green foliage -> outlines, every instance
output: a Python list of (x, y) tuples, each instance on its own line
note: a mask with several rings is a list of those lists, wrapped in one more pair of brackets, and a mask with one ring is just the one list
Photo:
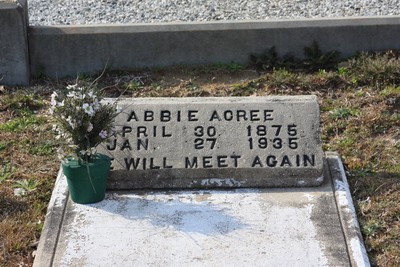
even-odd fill
[(331, 51), (324, 53), (320, 49), (318, 44), (314, 41), (310, 47), (305, 47), (304, 50), (305, 60), (301, 61), (288, 54), (282, 57), (279, 57), (275, 47), (274, 46), (265, 50), (262, 54), (254, 54), (250, 55), (250, 61), (251, 65), (255, 66), (259, 70), (272, 70), (276, 68), (295, 69), (305, 69), (311, 71), (317, 71), (321, 69), (327, 70), (334, 69), (337, 65), (339, 58), (339, 52), (335, 51)]
[(255, 93), (256, 89), (258, 86), (258, 84), (257, 83), (252, 81), (246, 84), (234, 84), (232, 88), (232, 96), (248, 96), (254, 93)]
[(46, 140), (40, 143), (29, 147), (29, 153), (33, 155), (44, 156), (48, 156), (54, 154), (55, 150), (55, 146), (54, 142)]
[(10, 93), (1, 98), (0, 99), (0, 111), (8, 110), (12, 110), (18, 114), (16, 115), (24, 115), (26, 114), (44, 107), (45, 103), (40, 97), (40, 96), (30, 93), (19, 91), (14, 94)]
[(362, 229), (362, 230), (365, 235), (370, 236), (374, 236), (382, 230), (383, 228), (380, 224), (380, 223), (375, 221), (371, 221), (364, 225)]
[(338, 145), (339, 147), (344, 149), (349, 147), (355, 144), (356, 142), (356, 140), (352, 137), (345, 137), (343, 138), (338, 141)]
[(393, 51), (389, 51), (385, 53), (362, 53), (351, 59), (347, 63), (349, 71), (350, 76), (353, 82), (358, 85), (374, 85), (376, 89), (378, 89), (386, 85), (400, 85), (400, 60), (399, 53)]
[(22, 179), (24, 180), (19, 180), (12, 186), (15, 188), (20, 188), (28, 192), (30, 192), (36, 190), (36, 189), (39, 184), (40, 183), (35, 180), (31, 179)]
[(339, 76), (344, 77), (348, 76), (349, 72), (348, 68), (344, 67), (338, 67), (338, 72)]
[(271, 70), (276, 67), (278, 66), (279, 59), (276, 50), (275, 46), (265, 50), (262, 54), (254, 54), (250, 55), (250, 63), (258, 69), (261, 70)]
[(236, 63), (232, 62), (230, 63), (225, 65), (225, 69), (232, 73), (235, 73), (244, 69), (244, 66), (241, 64)]
[(133, 80), (129, 82), (124, 85), (124, 86), (128, 91), (135, 92), (143, 88), (143, 84), (139, 81), (135, 80)]
[(5, 164), (1, 167), (0, 168), (0, 183), (8, 179), (12, 176), (15, 171), (14, 166), (13, 168), (9, 163)]
[(90, 82), (92, 79), (91, 75), (87, 73), (80, 73), (77, 78), (77, 80), (82, 81), (80, 82), (85, 82), (90, 83)]
[(25, 116), (18, 118), (16, 118), (0, 125), (0, 131), (11, 132), (20, 132), (30, 128), (37, 125), (40, 125), (46, 122), (46, 119), (42, 117), (31, 115), (29, 116)]
[(36, 72), (34, 73), (33, 74), (35, 78), (40, 79), (44, 79), (42, 80), (46, 79), (46, 77), (45, 73), (46, 73), (44, 65), (40, 64), (36, 67)]
[(0, 151), (5, 150), (7, 146), (7, 143), (5, 142), (0, 141)]
[(346, 107), (339, 107), (334, 109), (329, 112), (331, 118), (336, 120), (339, 119), (344, 119), (349, 117), (352, 116), (358, 115), (359, 111), (355, 109)]
[(285, 69), (274, 69), (270, 75), (268, 75), (268, 82), (269, 86), (274, 87), (280, 87), (291, 86), (298, 83), (298, 78), (296, 74)]
[(380, 96), (385, 97), (400, 97), (400, 86), (386, 86), (379, 94)]
[(337, 65), (339, 58), (339, 52), (337, 51), (331, 51), (324, 53), (323, 53), (318, 44), (315, 40), (310, 47), (305, 47), (304, 49), (304, 53), (305, 57), (304, 66), (308, 69), (314, 71), (322, 69), (326, 70), (327, 69), (334, 69)]

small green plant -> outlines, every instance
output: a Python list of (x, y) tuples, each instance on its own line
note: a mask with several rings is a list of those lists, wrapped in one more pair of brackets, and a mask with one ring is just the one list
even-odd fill
[(279, 61), (278, 54), (277, 54), (275, 46), (265, 50), (262, 54), (254, 54), (250, 55), (250, 59), (251, 65), (255, 66), (257, 69), (262, 70), (271, 70), (276, 67), (277, 67)]
[(79, 73), (77, 79), (78, 80), (82, 82), (87, 82), (89, 83), (92, 79), (91, 75), (87, 73)]
[(254, 54), (250, 55), (250, 64), (255, 67), (259, 70), (272, 70), (276, 68), (295, 69), (306, 69), (311, 71), (326, 70), (335, 69), (339, 61), (339, 57), (340, 53), (337, 51), (331, 51), (324, 53), (322, 51), (319, 47), (318, 43), (314, 41), (309, 47), (305, 47), (304, 50), (305, 60), (300, 60), (288, 54), (282, 57), (279, 57), (275, 47), (274, 46), (265, 50), (262, 54)]
[(310, 47), (305, 47), (304, 50), (305, 59), (304, 63), (305, 67), (306, 67), (311, 70), (314, 71), (322, 69), (334, 69), (337, 65), (339, 58), (339, 52), (337, 51), (331, 51), (324, 53), (323, 53), (318, 44), (315, 40)]
[(18, 180), (13, 186), (13, 188), (19, 188), (27, 192), (30, 192), (36, 190), (36, 189), (39, 184), (40, 183), (32, 179), (24, 179), (22, 180)]
[(0, 140), (0, 151), (5, 150), (7, 146), (7, 143), (5, 142), (1, 142)]
[(289, 87), (298, 83), (298, 79), (296, 74), (285, 69), (274, 69), (271, 74), (268, 75), (268, 84), (272, 87), (278, 87), (278, 88), (282, 87), (289, 86)]
[(13, 174), (15, 170), (11, 165), (7, 163), (1, 168), (0, 169), (0, 183), (9, 179)]
[(400, 86), (387, 86), (381, 91), (380, 91), (379, 95), (385, 97), (392, 97), (390, 96), (397, 97), (395, 96), (400, 97)]
[(28, 116), (24, 116), (19, 118), (16, 118), (12, 120), (2, 124), (0, 124), (0, 131), (11, 132), (18, 132), (23, 131), (35, 125), (39, 125), (45, 123), (46, 119), (45, 118), (32, 115)]
[(52, 155), (53, 154), (55, 149), (55, 145), (54, 142), (49, 141), (45, 141), (36, 145), (30, 146), (29, 151), (29, 153), (33, 155), (44, 156)]
[(345, 137), (343, 138), (338, 141), (338, 145), (339, 147), (344, 149), (349, 147), (356, 143), (356, 140), (354, 138), (350, 137)]
[(251, 95), (256, 92), (256, 88), (258, 87), (258, 84), (254, 82), (250, 82), (246, 84), (234, 84), (232, 88), (232, 95), (235, 96), (246, 96)]
[(45, 75), (46, 71), (44, 65), (40, 64), (36, 67), (36, 68), (35, 72), (31, 74), (36, 78), (39, 79), (44, 79), (42, 80), (46, 79), (46, 73)]
[(363, 232), (368, 236), (375, 236), (378, 232), (382, 230), (383, 228), (379, 223), (375, 221), (370, 221), (372, 222), (368, 222), (363, 228)]
[(376, 174), (372, 167), (367, 167), (363, 168), (356, 168), (349, 174), (352, 176), (363, 177), (372, 176)]
[(348, 61), (347, 63), (351, 78), (354, 83), (360, 85), (374, 85), (375, 89), (379, 89), (383, 86), (388, 85), (396, 86), (400, 85), (400, 57), (398, 52), (389, 51), (384, 53), (361, 53)]
[(227, 63), (225, 67), (226, 69), (227, 70), (232, 73), (235, 73), (244, 69), (244, 66), (242, 64), (234, 63), (236, 62), (232, 62), (228, 64)]
[(338, 67), (338, 72), (339, 76), (344, 77), (348, 76), (349, 72), (348, 68), (344, 67)]
[(126, 90), (133, 92), (137, 92), (139, 90), (143, 88), (143, 84), (139, 81), (135, 80), (133, 80), (129, 82), (123, 86), (127, 89)]
[(333, 109), (329, 113), (331, 118), (334, 119), (343, 119), (347, 118), (351, 116), (354, 116), (358, 114), (358, 112), (357, 110), (345, 107), (341, 107)]
[(7, 110), (12, 110), (18, 115), (23, 115), (32, 114), (34, 111), (44, 107), (45, 103), (40, 96), (27, 92), (19, 91), (13, 94), (11, 93), (6, 95), (0, 99), (0, 111)]

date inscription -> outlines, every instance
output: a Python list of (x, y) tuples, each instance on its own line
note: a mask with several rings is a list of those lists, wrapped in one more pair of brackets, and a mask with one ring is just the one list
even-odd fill
[(160, 107), (150, 108), (138, 108), (130, 107), (117, 117), (116, 127), (118, 135), (110, 140), (105, 146), (110, 155), (119, 154), (114, 159), (113, 168), (129, 170), (185, 169), (266, 168), (311, 168), (317, 165), (319, 160), (313, 148), (308, 147), (311, 143), (313, 129), (301, 121), (306, 114), (298, 114), (292, 111), (286, 116), (282, 115), (282, 110), (276, 110), (273, 105), (261, 108), (256, 108), (262, 105), (242, 105), (238, 109), (232, 104), (227, 108), (216, 105), (206, 109), (199, 106), (178, 105), (171, 108)]

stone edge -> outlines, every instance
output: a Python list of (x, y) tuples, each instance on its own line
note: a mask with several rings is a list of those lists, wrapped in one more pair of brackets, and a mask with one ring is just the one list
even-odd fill
[(338, 50), (344, 57), (351, 56), (360, 51), (380, 51), (392, 49), (400, 49), (400, 45), (396, 41), (399, 36), (400, 16), (378, 16), (374, 17), (358, 17), (315, 19), (248, 21), (197, 22), (141, 24), (125, 24), (29, 26), (29, 51), (31, 63), (31, 73), (35, 75), (43, 74), (50, 77), (59, 78), (70, 76), (74, 77), (80, 73), (96, 73), (106, 68), (117, 70), (141, 68), (164, 67), (176, 65), (202, 65), (234, 62), (244, 64), (248, 64), (250, 54), (259, 53), (272, 46), (276, 46), (278, 54), (283, 55), (288, 53), (300, 58), (304, 57), (303, 48), (311, 45), (314, 40), (319, 44), (322, 51)]
[(353, 201), (351, 195), (343, 164), (339, 155), (335, 152), (326, 152), (325, 157), (327, 161), (333, 187), (336, 204), (342, 226), (343, 232), (347, 245), (348, 252), (351, 264), (351, 266), (360, 267), (365, 267), (370, 266), (369, 259), (364, 244)]
[(314, 18), (290, 19), (251, 20), (242, 20), (238, 21), (230, 20), (223, 21), (181, 22), (160, 22), (152, 23), (100, 24), (59, 25), (43, 26), (30, 26), (31, 34), (41, 34), (43, 33), (56, 35), (71, 34), (79, 35), (80, 34), (129, 33), (167, 32), (202, 31), (216, 31), (239, 30), (270, 29), (303, 28), (315, 27), (319, 28), (324, 27), (328, 28), (332, 27), (367, 26), (392, 24), (396, 24), (400, 23), (400, 16), (390, 15), (385, 16), (373, 16)]
[(61, 230), (61, 226), (63, 222), (69, 196), (67, 182), (63, 174), (62, 168), (60, 168), (57, 177), (52, 194), (48, 207), (43, 228), (41, 235), (39, 244), (37, 248), (34, 262), (33, 267), (47, 267), (53, 266), (53, 260), (56, 250), (58, 242), (59, 235)]

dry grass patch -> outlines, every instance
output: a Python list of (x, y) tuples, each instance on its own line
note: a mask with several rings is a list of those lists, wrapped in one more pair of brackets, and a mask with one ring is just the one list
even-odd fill
[[(367, 249), (373, 266), (400, 266), (400, 192), (400, 61), (397, 53), (389, 52), (384, 54), (374, 55), (362, 54), (353, 59), (339, 63), (338, 67), (324, 70), (304, 69), (308, 65), (321, 66), (326, 63), (318, 61), (318, 54), (306, 64), (301, 64), (301, 69), (283, 67), (287, 62), (281, 61), (278, 67), (271, 66), (271, 58), (264, 58), (269, 71), (261, 71), (235, 64), (206, 66), (201, 68), (181, 67), (145, 71), (106, 73), (98, 80), (99, 87), (104, 89), (109, 97), (163, 97), (228, 96), (258, 96), (280, 94), (296, 95), (303, 94), (314, 94), (320, 97), (322, 136), (324, 150), (338, 151), (343, 158)], [(53, 90), (74, 83), (76, 79), (67, 79), (58, 82), (42, 81), (24, 91), (1, 91), (0, 100), (0, 238), (0, 262), (5, 266), (12, 266), (21, 263), (29, 266), (32, 262), (32, 254), (39, 236), (58, 165), (49, 118), (45, 116), (49, 94)], [(13, 195), (16, 184), (35, 188), (23, 196)], [(80, 77), (81, 81), (91, 82), (97, 77)]]

